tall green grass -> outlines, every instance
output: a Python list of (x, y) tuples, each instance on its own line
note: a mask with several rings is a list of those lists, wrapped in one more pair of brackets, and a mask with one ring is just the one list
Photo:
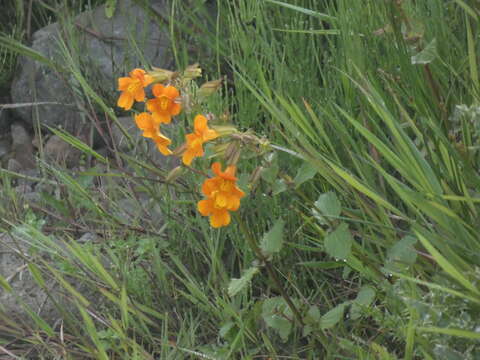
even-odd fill
[[(26, 256), (30, 271), (41, 286), (50, 277), (63, 287), (67, 301), (56, 303), (66, 326), (54, 329), (36, 316), (28, 331), (9, 321), (0, 331), (0, 345), (10, 351), (32, 349), (40, 356), (137, 359), (254, 359), (263, 358), (322, 359), (474, 359), (480, 356), (477, 313), (480, 302), (478, 283), (479, 243), (476, 228), (478, 221), (478, 73), (477, 66), (478, 10), (474, 1), (313, 1), (218, 1), (216, 18), (202, 1), (185, 3), (172, 0), (169, 27), (179, 68), (198, 60), (209, 77), (229, 76), (223, 93), (206, 104), (206, 108), (229, 112), (237, 126), (265, 135), (279, 152), (275, 156), (243, 160), (238, 167), (244, 174), (261, 164), (265, 169), (257, 186), (249, 189), (236, 221), (226, 229), (212, 230), (205, 219), (194, 213), (200, 177), (186, 175), (173, 185), (165, 182), (166, 172), (145, 159), (140, 146), (135, 156), (117, 154), (117, 161), (107, 160), (66, 134), (61, 137), (100, 162), (96, 167), (75, 175), (53, 165), (43, 164), (45, 179), (65, 189), (53, 196), (46, 190), (39, 204), (25, 212), (11, 185), (11, 174), (3, 173), (2, 200), (3, 229), (48, 257)], [(116, 116), (83, 75), (71, 47), (64, 46), (65, 70), (75, 77), (87, 102), (96, 103), (113, 122)], [(278, 218), (284, 219), (283, 247), (264, 264), (259, 263), (248, 241), (264, 244)], [(187, 39), (202, 47), (197, 59), (189, 56)], [(94, 242), (77, 243), (78, 236), (87, 231), (97, 235)], [(9, 287), (0, 277), (0, 286)]]

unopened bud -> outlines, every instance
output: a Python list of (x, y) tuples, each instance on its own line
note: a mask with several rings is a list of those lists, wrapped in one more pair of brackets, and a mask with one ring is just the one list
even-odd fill
[(178, 166), (176, 167), (170, 171), (165, 180), (167, 183), (171, 183), (173, 182), (183, 174), (184, 170), (181, 166)]
[(227, 136), (229, 135), (236, 134), (239, 132), (238, 131), (234, 126), (228, 125), (214, 125), (216, 126), (211, 126), (212, 129), (216, 131), (219, 135), (219, 137)]
[(248, 185), (250, 189), (253, 189), (255, 185), (258, 181), (260, 178), (261, 174), (264, 169), (262, 166), (258, 166), (251, 175), (249, 181), (249, 185)]
[(233, 141), (229, 143), (224, 152), (224, 158), (228, 161), (234, 154), (238, 146), (238, 144), (234, 141)]
[(200, 102), (214, 93), (221, 87), (222, 83), (222, 79), (218, 79), (220, 80), (215, 80), (207, 82), (201, 85), (200, 89), (197, 92), (197, 97)]
[(202, 74), (202, 69), (200, 68), (198, 63), (194, 63), (196, 64), (189, 65), (184, 71), (182, 75), (184, 81), (189, 81), (201, 76)]
[(155, 67), (151, 67), (153, 68), (153, 70), (148, 72), (148, 74), (154, 78), (154, 82), (163, 83), (171, 80), (177, 76), (178, 76), (178, 72), (173, 72), (168, 70)]
[(241, 148), (239, 143), (237, 142), (232, 142), (233, 145), (232, 146), (230, 150), (228, 147), (225, 155), (227, 155), (227, 151), (231, 150), (230, 151), (229, 156), (226, 156), (226, 161), (228, 165), (236, 165), (240, 157), (241, 152)]

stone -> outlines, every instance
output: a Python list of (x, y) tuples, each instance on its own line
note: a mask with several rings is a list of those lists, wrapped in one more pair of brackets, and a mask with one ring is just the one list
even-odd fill
[(10, 103), (9, 99), (4, 97), (0, 97), (0, 132), (7, 132), (10, 127), (10, 125), (12, 121), (12, 117), (10, 109), (6, 108), (5, 108), (1, 105)]
[(57, 135), (52, 135), (47, 141), (44, 147), (44, 153), (46, 160), (52, 162), (56, 163), (60, 165), (64, 165), (69, 168), (73, 167), (78, 166), (82, 155), (82, 151), (72, 146)]
[[(23, 125), (18, 122), (16, 122), (11, 125), (11, 135), (12, 143), (11, 147), (12, 157), (9, 161), (9, 170), (18, 172), (22, 172), (24, 170), (33, 169), (36, 167), (35, 158), (33, 151), (32, 138)], [(16, 164), (10, 168), (10, 163)]]
[[(165, 68), (171, 67), (173, 60), (170, 50), (168, 30), (159, 28), (158, 22), (152, 21), (146, 11), (132, 0), (118, 0), (115, 15), (111, 19), (106, 18), (104, 5), (76, 16), (73, 29), (64, 28), (58, 23), (54, 23), (41, 29), (34, 33), (31, 48), (45, 57), (61, 65), (65, 65), (66, 61), (58, 45), (61, 34), (67, 33), (70, 38), (75, 37), (77, 41), (67, 40), (78, 45), (76, 53), (81, 54), (81, 70), (94, 88), (102, 84), (104, 93), (114, 99), (118, 96), (116, 89), (116, 78), (125, 74), (139, 64), (140, 56), (130, 49), (134, 48), (128, 44), (130, 38), (134, 38), (146, 62), (155, 66)], [(16, 103), (45, 103), (30, 107), (20, 107), (13, 109), (25, 122), (34, 123), (36, 114), (41, 125), (61, 126), (68, 131), (72, 131), (82, 122), (81, 111), (76, 104), (82, 99), (76, 99), (73, 89), (79, 87), (68, 73), (59, 73), (51, 67), (28, 58), (22, 58), (19, 65), (19, 71), (12, 84), (11, 93)], [(159, 13), (165, 13), (165, 0), (151, 0), (151, 5)]]
[[(29, 244), (19, 239), (14, 240), (9, 234), (0, 234), (0, 275), (6, 280), (13, 290), (12, 292), (8, 292), (2, 287), (0, 287), (0, 309), (9, 315), (10, 320), (17, 319), (25, 321), (30, 320), (21, 303), (28, 305), (32, 311), (38, 314), (48, 323), (53, 324), (57, 316), (55, 307), (49, 300), (44, 290), (40, 287), (31, 274), (28, 268), (28, 264), (24, 259), (29, 257)], [(55, 286), (53, 282), (47, 279), (46, 284), (47, 289), (52, 290)]]
[(10, 136), (2, 136), (4, 137), (0, 137), (0, 160), (11, 152), (12, 145), (12, 141)]

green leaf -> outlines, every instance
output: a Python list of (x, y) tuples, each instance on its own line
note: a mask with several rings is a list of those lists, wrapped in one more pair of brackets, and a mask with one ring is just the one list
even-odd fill
[(292, 329), (292, 322), (288, 320), (291, 316), (291, 312), (290, 312), (286, 303), (284, 299), (280, 297), (268, 298), (270, 299), (265, 300), (262, 306), (262, 317), (266, 324), (270, 327), (275, 330), (284, 342), (287, 341)]
[(260, 247), (263, 254), (267, 257), (279, 252), (283, 246), (283, 231), (285, 223), (283, 219), (279, 218), (276, 222), (270, 231), (265, 234), (261, 242)]
[(341, 205), (335, 193), (333, 192), (326, 192), (328, 193), (321, 194), (317, 200), (314, 204), (316, 206), (312, 210), (313, 214), (321, 224), (327, 224), (336, 217), (340, 216), (341, 212)]
[(431, 63), (437, 56), (437, 50), (436, 39), (434, 38), (424, 49), (417, 54), (411, 57), (411, 63), (414, 65), (423, 65)]
[(478, 332), (469, 331), (461, 329), (453, 328), (426, 327), (417, 327), (416, 330), (420, 332), (427, 332), (432, 333), (443, 334), (451, 336), (459, 337), (476, 340), (480, 340), (480, 333)]
[(410, 236), (406, 236), (396, 243), (388, 250), (387, 254), (389, 261), (396, 262), (411, 265), (415, 263), (417, 256), (417, 254), (415, 250), (414, 245), (417, 241), (416, 237)]
[(231, 279), (230, 283), (228, 287), (228, 295), (231, 297), (235, 296), (235, 295), (246, 287), (251, 281), (253, 277), (259, 270), (257, 267), (251, 267), (243, 273), (242, 277), (237, 279), (235, 278)]
[(327, 329), (331, 328), (336, 325), (336, 324), (342, 320), (346, 304), (347, 303), (343, 303), (338, 305), (334, 308), (329, 311), (321, 317), (320, 321), (320, 325), (321, 329)]
[(307, 324), (315, 324), (319, 322), (321, 318), (320, 310), (319, 310), (318, 306), (313, 305), (313, 306), (310, 307), (305, 318), (304, 317), (304, 322)]
[(105, 7), (105, 13), (106, 17), (110, 19), (111, 18), (113, 17), (116, 7), (117, 4), (117, 0), (106, 0)]
[(356, 297), (353, 301), (350, 310), (350, 316), (353, 321), (361, 317), (361, 312), (363, 307), (369, 306), (373, 301), (375, 297), (375, 289), (370, 286), (363, 286), (360, 290)]
[(350, 232), (346, 223), (341, 223), (336, 229), (325, 238), (325, 249), (328, 254), (336, 259), (339, 259), (343, 260), (347, 258), (350, 253), (353, 242), (353, 238)]
[(297, 188), (303, 183), (311, 179), (316, 175), (317, 171), (317, 169), (307, 162), (304, 162), (302, 166), (299, 169), (294, 179), (295, 187)]
[(261, 171), (261, 178), (268, 183), (272, 184), (276, 179), (279, 171), (279, 166), (274, 162), (269, 166), (265, 168)]
[(277, 195), (287, 190), (288, 188), (286, 183), (284, 179), (276, 179), (274, 183), (272, 185), (272, 195)]

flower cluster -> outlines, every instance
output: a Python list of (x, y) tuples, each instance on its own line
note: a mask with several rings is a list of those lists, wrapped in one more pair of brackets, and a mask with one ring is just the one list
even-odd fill
[(212, 178), (205, 180), (202, 187), (202, 192), (207, 198), (199, 202), (197, 207), (200, 213), (204, 216), (210, 216), (210, 225), (215, 228), (228, 225), (230, 222), (230, 216), (229, 211), (237, 211), (240, 205), (240, 199), (246, 194), (238, 188), (236, 184), (237, 178), (235, 177), (236, 167), (235, 165), (228, 166), (225, 171), (221, 171), (221, 165), (218, 161), (212, 164), (212, 171), (216, 176)]
[[(217, 145), (226, 149), (237, 147), (238, 139), (230, 141), (224, 138), (237, 133), (235, 128), (224, 126), (209, 126), (209, 116), (198, 114), (194, 117), (193, 132), (185, 135), (185, 144), (180, 147), (182, 151), (173, 151), (168, 148), (173, 141), (160, 132), (160, 124), (170, 124), (173, 117), (180, 114), (183, 106), (187, 111), (192, 108), (192, 104), (186, 103), (189, 96), (185, 95), (183, 101), (180, 92), (188, 92), (187, 84), (190, 80), (201, 75), (201, 69), (196, 65), (191, 65), (182, 73), (155, 68), (148, 72), (142, 69), (135, 69), (130, 72), (128, 77), (122, 77), (118, 79), (118, 90), (122, 92), (116, 105), (126, 110), (131, 110), (135, 102), (145, 102), (144, 111), (135, 114), (134, 118), (137, 126), (142, 132), (142, 136), (153, 140), (161, 153), (166, 156), (181, 153), (184, 166), (190, 167), (194, 158), (204, 156), (204, 144), (223, 137), (223, 143)], [(227, 156), (228, 165), (225, 171), (221, 171), (221, 165), (218, 161), (212, 164), (212, 170), (216, 177), (206, 179), (202, 186), (202, 191), (206, 198), (198, 203), (198, 210), (202, 215), (210, 217), (210, 223), (212, 227), (217, 228), (228, 225), (230, 221), (230, 211), (237, 211), (240, 205), (240, 199), (245, 195), (236, 184), (237, 179), (235, 175), (238, 156), (232, 158)], [(209, 96), (221, 86), (221, 80), (206, 82), (199, 89), (196, 94), (198, 102)], [(151, 91), (153, 98), (148, 100), (145, 90), (148, 85), (152, 85)]]

